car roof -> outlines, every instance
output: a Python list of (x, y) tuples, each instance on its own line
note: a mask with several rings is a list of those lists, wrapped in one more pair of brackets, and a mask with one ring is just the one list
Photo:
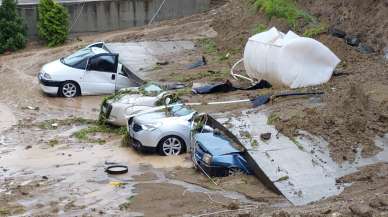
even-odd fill
[(93, 53), (95, 54), (110, 53), (108, 51), (102, 48), (96, 47), (92, 47), (90, 48)]

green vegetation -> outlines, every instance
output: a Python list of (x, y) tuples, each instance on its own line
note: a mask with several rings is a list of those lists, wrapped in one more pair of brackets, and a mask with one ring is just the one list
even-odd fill
[(26, 27), (21, 17), (17, 12), (16, 5), (16, 0), (3, 0), (0, 9), (0, 54), (1, 54), (7, 51), (14, 51), (25, 47), (26, 43)]
[(128, 210), (132, 201), (134, 197), (135, 196), (131, 196), (127, 198), (127, 201), (119, 205), (119, 209), (122, 210)]
[(42, 39), (46, 41), (46, 42), (49, 47), (53, 47), (64, 43), (68, 37), (69, 31), (69, 25), (68, 20), (69, 14), (65, 7), (58, 3), (52, 0), (40, 0), (38, 8), (38, 34)]
[(319, 35), (328, 31), (328, 26), (325, 24), (319, 23), (319, 24), (311, 26), (311, 27), (306, 28), (303, 34), (303, 36), (308, 37), (315, 37)]
[(56, 125), (63, 125), (82, 124), (91, 124), (96, 122), (94, 120), (86, 119), (78, 117), (72, 117), (70, 118), (61, 120), (55, 119), (47, 120), (37, 124), (38, 127), (42, 129), (49, 130), (55, 129), (57, 128)]
[(252, 31), (252, 35), (253, 35), (266, 31), (268, 28), (263, 24), (257, 24), (253, 30)]
[(92, 125), (79, 131), (74, 133), (73, 136), (78, 139), (82, 141), (86, 141), (86, 142), (103, 144), (107, 142), (106, 141), (101, 139), (96, 139), (90, 138), (89, 134), (100, 133), (111, 133), (119, 135), (125, 135), (126, 133), (126, 128), (124, 127), (115, 127), (107, 125), (104, 124), (100, 125), (96, 123)]
[(267, 122), (268, 125), (272, 125), (279, 121), (280, 119), (281, 118), (277, 115), (279, 114), (273, 113), (268, 117)]
[(59, 144), (59, 141), (56, 139), (52, 139), (48, 141), (48, 145), (52, 147), (53, 147)]
[(289, 179), (289, 176), (285, 176), (281, 177), (277, 180), (274, 182), (280, 182), (285, 181)]
[(302, 19), (308, 22), (310, 22), (314, 19), (312, 17), (302, 10), (298, 9), (295, 3), (291, 0), (251, 0), (252, 3), (257, 10), (261, 10), (262, 11), (271, 19), (272, 17), (276, 17), (285, 19), (288, 23), (290, 25), (295, 28), (299, 19)]
[(217, 51), (217, 46), (214, 40), (207, 38), (206, 39), (202, 39), (198, 40), (199, 43), (202, 48), (204, 49), (205, 53), (210, 54), (216, 53)]
[(298, 148), (299, 149), (302, 151), (304, 151), (304, 147), (294, 138), (290, 138), (290, 139)]

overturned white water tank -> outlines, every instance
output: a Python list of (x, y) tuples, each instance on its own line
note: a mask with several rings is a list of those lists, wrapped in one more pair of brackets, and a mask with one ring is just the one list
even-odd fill
[(311, 38), (301, 37), (290, 31), (286, 34), (278, 31), (275, 27), (265, 32), (252, 36), (247, 42), (244, 53), (244, 63), (247, 74), (252, 78), (259, 80), (263, 79), (269, 82), (274, 86), (286, 86), (292, 88), (298, 88), (321, 84), (327, 82), (331, 77), (336, 66), (340, 63), (340, 59), (329, 49), (321, 43)]

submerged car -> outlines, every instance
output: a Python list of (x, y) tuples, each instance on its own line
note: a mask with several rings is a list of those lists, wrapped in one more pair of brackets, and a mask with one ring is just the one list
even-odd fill
[(161, 107), (157, 110), (152, 112), (142, 114), (129, 118), (128, 123), (128, 135), (133, 147), (140, 151), (156, 151), (161, 155), (168, 156), (181, 154), (190, 150), (191, 146), (190, 142), (191, 142), (190, 136), (191, 132), (191, 119), (195, 116), (196, 112), (182, 105), (173, 105), (169, 106)]
[(104, 119), (104, 122), (114, 125), (121, 126), (126, 126), (127, 121), (130, 117), (143, 111), (148, 110), (155, 107), (160, 106), (165, 102), (167, 98), (170, 98), (170, 104), (175, 102), (179, 99), (175, 94), (164, 90), (169, 89), (153, 83), (148, 83), (140, 87), (128, 88), (123, 90), (104, 101), (101, 106), (100, 117)]
[[(211, 125), (207, 126), (198, 131), (198, 128), (193, 135), (193, 149), (192, 158), (196, 167), (210, 176), (221, 177), (242, 173), (250, 175), (252, 173), (248, 164), (244, 156), (246, 152), (245, 148), (241, 145), (238, 144), (225, 133), (228, 129), (221, 130)], [(232, 135), (229, 131), (228, 135)]]
[(104, 43), (97, 43), (88, 46), (68, 56), (44, 65), (38, 75), (40, 86), (43, 92), (50, 95), (56, 95), (69, 98), (84, 95), (91, 95), (110, 94), (123, 88), (137, 86), (136, 75), (124, 65), (119, 62), (119, 55), (111, 53)]

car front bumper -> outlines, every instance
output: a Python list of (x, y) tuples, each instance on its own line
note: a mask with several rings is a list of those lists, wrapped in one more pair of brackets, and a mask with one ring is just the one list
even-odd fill
[(40, 87), (44, 93), (51, 95), (57, 95), (58, 93), (59, 87), (61, 84), (61, 82), (59, 81), (55, 81), (47, 80), (42, 77), (41, 73), (38, 74), (38, 78), (40, 85)]
[(150, 131), (146, 130), (142, 130), (137, 132), (134, 131), (132, 126), (130, 127), (129, 128), (129, 137), (141, 144), (142, 147), (149, 148), (154, 148), (156, 149), (160, 140), (160, 137), (161, 133), (159, 129), (157, 129)]
[(224, 177), (229, 175), (229, 169), (225, 167), (220, 166), (216, 166), (210, 165), (206, 163), (201, 159), (200, 160), (198, 155), (195, 155), (195, 162), (196, 166), (202, 171), (200, 172), (204, 172), (208, 175), (212, 177)]

